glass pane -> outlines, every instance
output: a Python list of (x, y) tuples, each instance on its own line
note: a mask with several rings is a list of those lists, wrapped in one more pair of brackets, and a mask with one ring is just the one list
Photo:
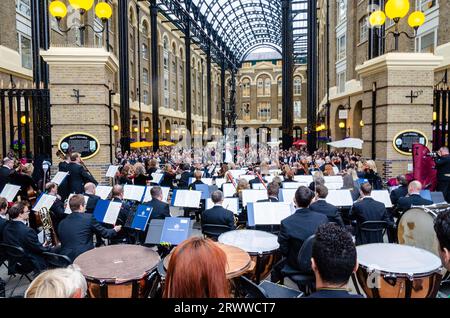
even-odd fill
[(31, 40), (21, 35), (21, 51), (22, 65), (23, 67), (28, 69), (32, 69), (32, 53)]

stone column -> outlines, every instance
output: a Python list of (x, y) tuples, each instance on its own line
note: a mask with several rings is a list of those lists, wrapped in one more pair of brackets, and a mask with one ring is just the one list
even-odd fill
[[(90, 171), (99, 182), (106, 182), (105, 174), (110, 162), (110, 133), (109, 100), (109, 88), (113, 87), (114, 77), (118, 70), (118, 60), (103, 48), (68, 48), (52, 47), (47, 51), (41, 51), (42, 56), (49, 66), (50, 72), (50, 86), (52, 129), (53, 162), (55, 167), (59, 161), (55, 154), (58, 149), (58, 143), (62, 137), (70, 133), (79, 132), (91, 134), (99, 140), (100, 149), (97, 155), (85, 162)], [(74, 94), (74, 89), (78, 89), (81, 96), (78, 104), (77, 98), (70, 96)], [(115, 141), (113, 138), (113, 154)]]
[[(371, 159), (372, 151), (372, 90), (376, 84), (376, 161), (379, 172), (382, 177), (391, 178), (408, 172), (408, 164), (412, 164), (412, 156), (403, 155), (395, 150), (393, 146), (393, 140), (398, 133), (407, 130), (418, 130), (425, 134), (430, 143), (432, 139), (432, 126), (434, 70), (440, 63), (443, 58), (427, 53), (389, 53), (366, 62), (356, 68), (363, 84), (363, 102), (362, 119), (365, 124), (361, 135), (364, 141), (363, 156)], [(412, 91), (421, 93), (413, 101), (408, 97)], [(427, 147), (431, 148), (431, 142)]]

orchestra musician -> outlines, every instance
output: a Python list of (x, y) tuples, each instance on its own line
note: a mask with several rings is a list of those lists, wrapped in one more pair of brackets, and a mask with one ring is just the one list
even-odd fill
[(58, 194), (58, 185), (55, 183), (50, 182), (46, 184), (46, 192), (48, 195), (56, 197), (56, 199), (50, 209), (52, 222), (56, 230), (58, 228), (58, 224), (66, 217), (64, 205), (64, 203), (61, 199), (61, 198)]
[(5, 157), (2, 161), (2, 165), (0, 168), (0, 192), (1, 192), (6, 184), (13, 183), (16, 179), (17, 172), (14, 169), (14, 160), (8, 157)]
[(330, 203), (326, 202), (326, 199), (328, 195), (328, 188), (323, 185), (317, 185), (315, 191), (316, 195), (315, 202), (310, 205), (310, 210), (326, 215), (329, 221), (337, 224), (340, 226), (344, 226), (343, 220), (338, 208)]
[(93, 183), (86, 183), (84, 187), (84, 196), (86, 196), (89, 198), (86, 205), (86, 213), (88, 213), (93, 214), (96, 206), (98, 202), (101, 198), (100, 197), (96, 195), (96, 185)]
[[(8, 206), (8, 202), (5, 198), (1, 197), (0, 198), (0, 243), (2, 240), (3, 234), (3, 230), (5, 226), (8, 221), (7, 214)], [(0, 259), (0, 264), (1, 264), (3, 260)]]
[[(64, 154), (63, 152), (59, 151), (55, 154), (62, 160), (58, 165), (58, 171), (61, 172), (67, 172), (69, 171), (70, 159), (70, 154)], [(69, 183), (68, 179), (70, 178), (65, 178), (61, 183), (58, 188), (58, 193), (61, 197), (62, 200), (66, 200), (68, 197), (70, 193)]]
[(89, 172), (82, 163), (81, 156), (80, 154), (75, 152), (70, 155), (71, 162), (69, 163), (68, 170), (69, 174), (68, 178), (70, 193), (74, 193), (79, 194), (83, 193), (83, 188), (85, 183), (91, 182), (97, 185), (99, 183), (95, 179)]
[(236, 221), (233, 212), (224, 208), (223, 206), (224, 196), (222, 191), (216, 191), (211, 194), (211, 198), (214, 205), (214, 207), (210, 209), (203, 211), (201, 221), (202, 226), (206, 224), (222, 225), (227, 226), (232, 230), (235, 229), (235, 223)]
[(404, 175), (400, 175), (396, 178), (400, 186), (397, 188), (391, 191), (390, 196), (391, 201), (394, 206), (396, 206), (400, 198), (401, 198), (405, 197), (408, 193), (408, 181)]
[(405, 211), (410, 209), (413, 206), (423, 206), (432, 205), (433, 201), (428, 200), (421, 197), (420, 193), (422, 189), (422, 184), (418, 181), (412, 181), (408, 186), (408, 195), (398, 200), (398, 204), (397, 208), (401, 211)]
[(260, 200), (256, 201), (259, 202), (279, 202), (278, 196), (279, 192), (279, 185), (276, 183), (272, 182), (267, 185), (267, 189), (268, 199)]
[(32, 206), (36, 202), (37, 196), (38, 187), (37, 185), (31, 176), (32, 176), (34, 168), (31, 163), (27, 163), (24, 165), (20, 164), (16, 174), (15, 175), (15, 179), (13, 182), (21, 187), (21, 188), (18, 194), (21, 200), (29, 201)]

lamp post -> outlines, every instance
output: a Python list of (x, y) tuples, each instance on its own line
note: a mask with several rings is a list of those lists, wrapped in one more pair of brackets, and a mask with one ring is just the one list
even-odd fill
[[(99, 2), (95, 7), (95, 13), (97, 17), (101, 20), (103, 24), (102, 29), (96, 30), (92, 25), (88, 24), (83, 24), (77, 27), (82, 31), (88, 27), (91, 28), (94, 33), (104, 33), (108, 19), (110, 19), (112, 15), (112, 8), (108, 3), (104, 2)], [(61, 1), (57, 0), (58, 1), (52, 1), (49, 6), (49, 11), (52, 16), (55, 17), (58, 23), (58, 28), (60, 32), (66, 33), (73, 29), (74, 25), (71, 26), (66, 29), (62, 29), (60, 23), (62, 19), (67, 15), (67, 8), (65, 4)], [(69, 0), (70, 5), (76, 10), (79, 10), (81, 18), (83, 18), (86, 12), (90, 10), (94, 4), (94, 0)]]
[(416, 38), (418, 28), (423, 25), (425, 21), (425, 17), (424, 13), (420, 11), (416, 11), (410, 14), (408, 18), (408, 23), (410, 27), (414, 29), (414, 36), (409, 35), (407, 32), (400, 32), (398, 26), (399, 22), (402, 18), (406, 17), (410, 10), (410, 5), (409, 0), (388, 0), (385, 7), (385, 11), (379, 10), (375, 11), (371, 14), (369, 18), (369, 22), (371, 27), (377, 30), (383, 26), (386, 21), (386, 17), (392, 19), (395, 23), (395, 30), (388, 33), (385, 36), (379, 35), (378, 36), (384, 39), (390, 34), (393, 35), (395, 43), (395, 51), (399, 51), (399, 39), (402, 34), (406, 36), (407, 38), (412, 39)]

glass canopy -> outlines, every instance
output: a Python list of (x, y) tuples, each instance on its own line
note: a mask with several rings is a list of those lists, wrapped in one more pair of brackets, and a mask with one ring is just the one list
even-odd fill
[[(178, 2), (194, 17), (194, 12), (198, 12), (208, 21), (212, 28), (235, 56), (239, 60), (244, 60), (249, 53), (260, 47), (269, 47), (281, 53), (282, 41), (282, 0), (173, 0)], [(307, 0), (292, 0), (294, 43), (294, 54), (297, 61), (306, 55), (307, 41), (306, 35), (307, 31)]]

